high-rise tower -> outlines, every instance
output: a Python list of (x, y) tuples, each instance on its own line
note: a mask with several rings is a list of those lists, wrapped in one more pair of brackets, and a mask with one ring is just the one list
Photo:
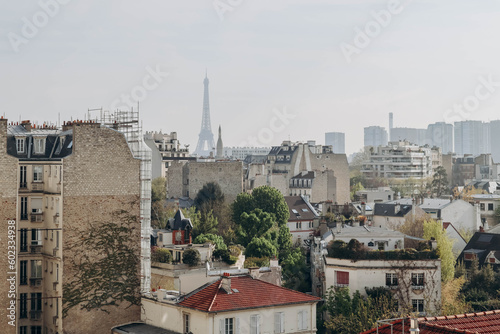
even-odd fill
[(218, 134), (218, 138), (216, 152), (216, 158), (218, 159), (222, 159), (224, 155), (223, 148), (223, 144), (221, 136), (221, 127), (219, 124)]
[(202, 119), (201, 130), (199, 134), (199, 138), (196, 149), (194, 154), (198, 156), (209, 156), (211, 152), (213, 152), (215, 148), (214, 137), (211, 128), (209, 98), (208, 88), (209, 82), (207, 75), (204, 80), (204, 87), (203, 110)]

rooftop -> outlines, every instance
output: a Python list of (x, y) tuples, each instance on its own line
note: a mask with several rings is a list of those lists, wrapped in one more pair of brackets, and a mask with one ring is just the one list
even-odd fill
[(286, 202), (289, 209), (290, 216), (289, 221), (304, 220), (312, 220), (318, 216), (318, 215), (312, 206), (301, 196), (283, 196)]

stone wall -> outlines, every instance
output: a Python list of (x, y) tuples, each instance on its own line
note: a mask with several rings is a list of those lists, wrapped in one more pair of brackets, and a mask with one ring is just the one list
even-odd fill
[[(6, 307), (9, 307), (10, 300), (15, 300), (19, 295), (13, 298), (9, 298), (9, 284), (7, 280), (9, 277), (8, 272), (17, 270), (10, 270), (8, 266), (8, 221), (16, 219), (17, 215), (16, 208), (17, 186), (17, 159), (8, 155), (6, 147), (7, 123), (7, 119), (0, 119), (0, 256), (0, 324), (2, 329), (2, 333), (11, 334), (16, 334), (16, 327), (9, 325), (7, 315), (9, 314)], [(16, 325), (19, 318), (19, 300), (16, 300)], [(16, 242), (18, 246), (20, 242), (18, 237)]]
[[(73, 264), (79, 260), (99, 262), (106, 258), (111, 250), (119, 243), (126, 243), (140, 260), (140, 234), (141, 230), (139, 208), (140, 180), (139, 181), (140, 161), (134, 159), (123, 135), (110, 129), (82, 125), (73, 127), (74, 135), (73, 154), (63, 161), (63, 230), (62, 241), (64, 266), (62, 272), (64, 292), (63, 298), (66, 302), (75, 297), (68, 293), (82, 270)], [(107, 312), (94, 308), (90, 310), (82, 310), (78, 305), (70, 309), (63, 321), (64, 334), (83, 333), (108, 333), (113, 326), (127, 322), (140, 320), (140, 306), (132, 306), (126, 301), (116, 301), (118, 306), (105, 306)], [(111, 222), (121, 227), (130, 227), (125, 240), (113, 240), (114, 231), (110, 230), (111, 238), (103, 245), (99, 245), (94, 242), (104, 235), (95, 236), (91, 234)], [(131, 295), (138, 295), (140, 283), (131, 291), (127, 291)], [(140, 264), (131, 272), (140, 277)], [(121, 211), (126, 213), (120, 217), (115, 214)], [(124, 217), (131, 218), (130, 226)], [(109, 242), (109, 248), (105, 245)]]

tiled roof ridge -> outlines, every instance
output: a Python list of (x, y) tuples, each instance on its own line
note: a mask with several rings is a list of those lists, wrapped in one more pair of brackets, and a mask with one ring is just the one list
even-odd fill
[(218, 281), (209, 282), (197, 288), (182, 296), (182, 298), (177, 302), (179, 303), (190, 297), (195, 294), (214, 284), (215, 284), (222, 280), (216, 280)]
[[(272, 283), (261, 280), (257, 278), (253, 278), (253, 277), (247, 274), (245, 275), (238, 276), (238, 278), (245, 278), (245, 277), (253, 280), (257, 280), (261, 282), (262, 283), (269, 285), (273, 287), (278, 287), (284, 290), (286, 290), (293, 293), (302, 295), (305, 293), (288, 288), (282, 286), (276, 285)], [(317, 300), (321, 300), (321, 298), (316, 296), (308, 295), (309, 297), (317, 299)]]
[(402, 322), (402, 320), (407, 320), (407, 318), (403, 318), (405, 319), (399, 319), (395, 320), (389, 324), (387, 323), (384, 324), (380, 326), (376, 327), (373, 328), (359, 334), (366, 334), (377, 333), (377, 329), (379, 330), (387, 328)]
[(214, 303), (215, 303), (215, 298), (216, 300), (219, 291), (220, 291), (222, 284), (222, 279), (218, 280), (220, 281), (216, 281), (219, 282), (218, 286), (215, 293), (214, 294), (211, 302), (208, 308), (208, 312), (210, 312)]
[(445, 330), (449, 333), (466, 334), (480, 334), (476, 331), (472, 331), (464, 329), (458, 329), (453, 327), (442, 325), (427, 323), (425, 323), (425, 327), (428, 328), (432, 329), (436, 329), (441, 330), (439, 331)]
[(466, 313), (453, 315), (445, 316), (429, 317), (431, 318), (425, 317), (418, 318), (419, 322), (420, 321), (428, 322), (433, 321), (448, 320), (453, 319), (457, 319), (473, 317), (490, 315), (499, 314), (500, 314), (500, 310), (493, 310), (489, 311), (477, 312), (470, 313)]

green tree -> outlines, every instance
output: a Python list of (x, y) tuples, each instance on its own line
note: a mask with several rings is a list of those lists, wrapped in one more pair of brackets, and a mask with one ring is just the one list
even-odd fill
[(207, 212), (203, 211), (201, 212), (197, 212), (195, 220), (191, 219), (193, 226), (193, 236), (195, 237), (199, 235), (206, 234), (213, 234), (217, 233), (218, 221), (211, 210)]
[(152, 247), (151, 254), (151, 260), (156, 262), (165, 263), (171, 263), (172, 261), (172, 254), (168, 249), (156, 247)]
[(162, 177), (158, 177), (153, 180), (151, 186), (151, 215), (152, 225), (157, 228), (165, 228), (167, 220), (172, 213), (173, 212), (173, 208), (167, 206), (166, 195), (166, 179)]
[(289, 252), (283, 260), (281, 264), (282, 268), (283, 284), (284, 287), (303, 292), (305, 293), (311, 291), (310, 269), (307, 264), (306, 257), (303, 249), (299, 247), (300, 248), (295, 248)]
[(152, 196), (151, 198), (152, 202), (156, 202), (166, 200), (166, 178), (162, 177), (158, 177), (154, 179), (153, 179), (151, 184), (151, 188)]
[(184, 251), (182, 259), (183, 263), (187, 264), (191, 267), (199, 265), (201, 258), (200, 254), (198, 250), (193, 248), (191, 248)]
[(431, 184), (431, 193), (437, 195), (435, 196), (439, 197), (444, 194), (449, 193), (448, 180), (448, 178), (446, 170), (443, 166), (438, 166), (440, 167), (437, 167), (434, 173)]
[(223, 204), (225, 199), (224, 193), (223, 193), (219, 184), (215, 182), (210, 182), (205, 184), (202, 188), (197, 194), (194, 200), (194, 204), (199, 211), (205, 211), (205, 212), (217, 210), (217, 208)]
[(215, 250), (226, 250), (227, 246), (224, 242), (223, 238), (221, 236), (213, 234), (200, 234), (195, 238), (193, 242), (196, 244), (202, 244), (208, 241), (215, 245)]
[(239, 242), (244, 246), (250, 243), (254, 237), (264, 236), (269, 233), (272, 228), (276, 226), (272, 215), (260, 209), (253, 209), (250, 213), (244, 212), (241, 214), (238, 235)]
[(438, 254), (441, 260), (441, 278), (443, 282), (448, 282), (454, 278), (455, 262), (455, 258), (453, 252), (453, 240), (449, 238), (442, 226), (441, 223), (434, 220), (424, 221), (424, 238), (428, 240), (435, 239), (437, 243), (437, 248)]
[(258, 257), (256, 258), (265, 257), (272, 257), (277, 255), (277, 249), (275, 245), (269, 240), (263, 237), (254, 237), (251, 242), (247, 246), (245, 251), (245, 255), (251, 257)]

